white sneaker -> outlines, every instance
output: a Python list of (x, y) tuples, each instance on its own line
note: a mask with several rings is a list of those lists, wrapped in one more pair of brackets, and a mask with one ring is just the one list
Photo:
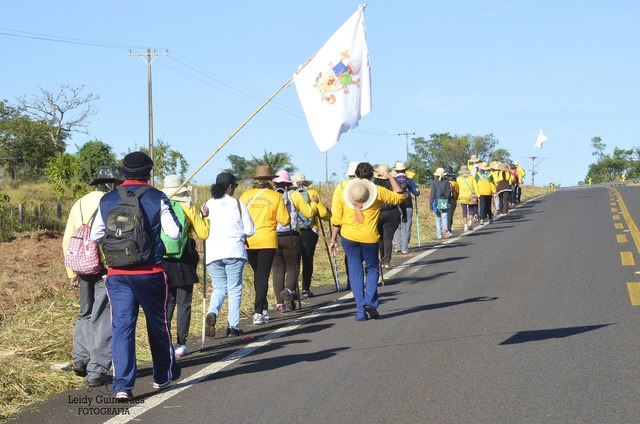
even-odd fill
[(253, 325), (262, 325), (267, 323), (265, 322), (262, 314), (258, 313), (254, 313), (253, 318)]
[(263, 310), (262, 313), (262, 317), (265, 324), (269, 322), (270, 317), (269, 316), (268, 310)]
[(466, 233), (469, 229), (468, 225), (466, 223), (464, 226), (464, 230)]
[(177, 344), (175, 348), (175, 356), (177, 357), (181, 357), (189, 354), (190, 353), (186, 345)]

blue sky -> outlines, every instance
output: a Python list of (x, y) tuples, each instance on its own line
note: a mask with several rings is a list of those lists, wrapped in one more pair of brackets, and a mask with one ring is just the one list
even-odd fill
[[(342, 136), (340, 142), (326, 153), (320, 153), (312, 139), (293, 84), (285, 89), (210, 160), (192, 181), (210, 185), (220, 170), (229, 166), (226, 156), (261, 157), (265, 151), (290, 153), (293, 163), (310, 179), (323, 182), (326, 174), (342, 180), (348, 160), (393, 164), (406, 158), (406, 132), (427, 138), (434, 133), (493, 135), (529, 173), (525, 182), (531, 183), (531, 157), (536, 157), (535, 185), (576, 185), (586, 174), (593, 157), (590, 139), (599, 135), (611, 154), (614, 147), (629, 148), (640, 145), (640, 51), (640, 1), (567, 1), (389, 1), (369, 0), (365, 15), (371, 63), (373, 108), (356, 129)], [(155, 0), (93, 2), (73, 0), (54, 2), (26, 0), (0, 4), (0, 98), (15, 102), (16, 97), (39, 94), (38, 86), (54, 92), (63, 84), (81, 86), (101, 97), (95, 104), (98, 114), (90, 117), (89, 134), (73, 134), (68, 152), (85, 143), (97, 138), (111, 145), (118, 156), (148, 144), (147, 65), (140, 57), (129, 56), (129, 49), (142, 54), (147, 48), (170, 51), (152, 62), (154, 135), (185, 155), (192, 173), (356, 11), (360, 2), (326, 0), (322, 2), (273, 0), (236, 2), (202, 1), (171, 2)], [(532, 148), (540, 128), (549, 138), (540, 151)]]

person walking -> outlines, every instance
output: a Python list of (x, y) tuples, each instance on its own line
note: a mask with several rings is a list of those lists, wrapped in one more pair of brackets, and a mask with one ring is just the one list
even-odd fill
[[(380, 315), (378, 311), (379, 302), (377, 290), (379, 275), (378, 248), (379, 234), (377, 230), (377, 225), (380, 209), (382, 203), (398, 205), (404, 201), (404, 196), (400, 187), (390, 174), (385, 175), (390, 181), (394, 191), (387, 190), (372, 183), (373, 167), (368, 163), (359, 163), (355, 171), (356, 177), (344, 187), (343, 195), (338, 198), (332, 206), (333, 215), (331, 219), (332, 229), (330, 252), (335, 257), (338, 252), (337, 238), (340, 234), (342, 247), (347, 257), (349, 279), (356, 306), (355, 320), (364, 321), (369, 318), (378, 319)], [(366, 274), (364, 273), (362, 263), (364, 259)]]
[(406, 220), (401, 220), (400, 224), (394, 235), (395, 252), (399, 251), (404, 254), (408, 253), (411, 236), (414, 209), (412, 196), (416, 196), (416, 202), (420, 192), (415, 182), (406, 173), (409, 168), (405, 162), (396, 162), (396, 163), (393, 169), (397, 172), (395, 179), (403, 190), (403, 193), (405, 197)]
[(139, 199), (140, 207), (144, 216), (145, 230), (152, 244), (149, 258), (140, 263), (126, 266), (109, 266), (106, 281), (106, 288), (111, 304), (112, 332), (112, 348), (114, 371), (113, 389), (116, 399), (125, 400), (132, 398), (137, 368), (135, 346), (135, 332), (139, 309), (141, 306), (145, 315), (153, 365), (153, 389), (164, 389), (181, 376), (181, 370), (175, 359), (175, 354), (167, 321), (168, 286), (163, 267), (163, 259), (165, 248), (160, 236), (161, 227), (169, 238), (177, 240), (182, 229), (166, 195), (161, 191), (152, 187), (148, 183), (153, 166), (153, 162), (149, 156), (142, 152), (137, 151), (125, 155), (122, 166), (126, 179), (118, 189), (109, 192), (102, 197), (91, 230), (91, 239), (100, 245), (104, 252), (107, 240), (104, 236), (112, 233), (113, 228), (107, 229), (107, 224), (112, 225), (108, 220), (110, 212), (118, 206), (121, 200), (121, 192), (125, 196), (133, 196), (139, 190), (143, 190), (143, 195)]
[[(112, 377), (109, 373), (112, 363), (111, 342), (112, 338), (109, 300), (105, 288), (106, 269), (104, 265), (97, 274), (89, 275), (76, 275), (70, 268), (66, 269), (71, 287), (79, 288), (79, 297), (80, 309), (76, 322), (73, 338), (72, 356), (73, 360), (73, 371), (79, 376), (85, 377), (87, 387), (97, 387), (112, 381)], [(63, 252), (67, 251), (72, 236), (82, 225), (91, 223), (98, 208), (99, 203), (104, 194), (123, 182), (125, 178), (120, 168), (113, 166), (99, 166), (96, 177), (90, 184), (94, 186), (94, 190), (80, 198), (71, 208), (67, 221), (62, 244)]]
[(504, 163), (500, 163), (498, 166), (498, 172), (494, 174), (494, 181), (496, 188), (497, 196), (499, 200), (498, 205), (498, 212), (500, 215), (504, 215), (508, 214), (509, 208), (509, 199), (511, 195), (513, 180), (510, 173), (510, 168), (508, 164)]
[[(344, 189), (352, 180), (356, 178), (355, 173), (356, 169), (360, 162), (355, 161), (351, 161), (348, 165), (346, 175), (347, 179), (337, 184), (334, 190), (332, 197), (332, 207), (342, 200), (344, 191)], [(346, 278), (346, 290), (350, 290), (349, 271), (348, 259), (345, 252), (344, 258), (344, 262)]]
[(461, 206), (462, 213), (465, 232), (473, 228), (473, 219), (478, 200), (474, 187), (475, 185), (475, 181), (468, 168), (462, 167), (456, 180), (459, 191), (458, 198), (458, 202)]
[(493, 195), (496, 193), (496, 188), (490, 175), (491, 168), (487, 162), (482, 162), (479, 166), (474, 180), (475, 182), (474, 189), (479, 199), (479, 206), (480, 224), (483, 224), (488, 217), (490, 223), (493, 223), (492, 202)]
[(319, 225), (323, 225), (320, 220), (330, 221), (331, 213), (322, 203), (318, 191), (311, 187), (312, 181), (306, 179), (305, 175), (301, 173), (296, 173), (291, 178), (293, 188), (301, 194), (306, 203), (310, 203), (313, 196), (317, 199), (316, 205), (318, 211), (314, 218), (310, 219), (306, 217), (299, 211), (297, 212), (298, 226), (300, 232), (302, 244), (302, 267), (301, 271), (302, 279), (302, 289), (301, 293), (302, 299), (315, 296), (311, 291), (311, 286), (313, 274), (314, 260), (315, 251), (319, 237)]
[[(380, 207), (380, 211), (377, 225), (377, 229), (380, 236), (379, 247), (380, 265), (385, 270), (389, 270), (393, 248), (393, 237), (401, 221), (407, 222), (407, 215), (405, 201), (398, 205), (382, 203)], [(387, 164), (380, 164), (374, 170), (374, 184), (392, 190), (390, 179), (394, 178)]]
[(210, 233), (205, 243), (205, 263), (213, 285), (213, 289), (205, 321), (205, 335), (209, 337), (215, 336), (217, 318), (227, 295), (228, 297), (228, 312), (226, 336), (241, 336), (244, 332), (239, 328), (243, 281), (243, 270), (248, 259), (246, 247), (246, 239), (255, 233), (255, 225), (245, 204), (233, 197), (235, 190), (238, 186), (236, 177), (232, 173), (224, 172), (217, 175), (215, 184), (210, 189), (212, 197), (201, 208), (203, 216), (208, 217), (211, 227)]
[(444, 168), (437, 168), (433, 175), (435, 178), (432, 184), (430, 192), (430, 208), (435, 213), (436, 235), (437, 239), (448, 238), (449, 236), (448, 220), (449, 206), (449, 201), (451, 194), (451, 185), (448, 180), (445, 179), (445, 172)]
[(453, 237), (453, 222), (455, 211), (457, 207), (458, 200), (459, 194), (459, 188), (456, 180), (456, 176), (451, 166), (447, 166), (445, 169), (445, 174), (444, 178), (450, 183), (451, 187), (451, 193), (449, 199), (449, 205), (450, 205), (447, 217), (448, 223), (449, 237)]
[(167, 321), (170, 331), (173, 314), (177, 306), (177, 317), (176, 321), (177, 337), (175, 348), (175, 357), (181, 357), (189, 354), (187, 343), (190, 327), (193, 290), (194, 284), (198, 282), (197, 267), (199, 260), (195, 239), (190, 236), (191, 231), (200, 239), (205, 240), (209, 234), (209, 221), (202, 218), (200, 212), (193, 204), (191, 197), (191, 186), (183, 186), (183, 180), (177, 174), (170, 174), (164, 178), (162, 191), (170, 198), (171, 207), (182, 225), (182, 231), (178, 240), (169, 239), (162, 230), (161, 237), (166, 249), (163, 266), (169, 283), (169, 297), (167, 309)]
[(276, 192), (272, 179), (276, 177), (267, 165), (261, 165), (256, 167), (255, 175), (253, 177), (253, 188), (244, 192), (239, 199), (245, 204), (255, 226), (255, 233), (247, 239), (247, 255), (249, 264), (253, 270), (255, 295), (253, 325), (260, 325), (268, 323), (269, 319), (267, 296), (268, 283), (276, 250), (278, 246), (278, 238), (276, 230), (278, 224), (285, 226), (289, 225), (291, 219), (281, 195)]
[(273, 287), (276, 300), (276, 311), (281, 312), (288, 312), (295, 309), (295, 300), (298, 296), (298, 281), (302, 251), (302, 244), (301, 235), (298, 229), (299, 223), (298, 218), (299, 214), (310, 221), (317, 213), (317, 207), (318, 197), (310, 198), (311, 203), (307, 203), (301, 193), (292, 189), (292, 182), (288, 171), (282, 169), (276, 172), (276, 178), (272, 179), (276, 187), (276, 191), (280, 193), (291, 218), (289, 225), (285, 226), (279, 224), (276, 228), (278, 243), (272, 268), (273, 272)]

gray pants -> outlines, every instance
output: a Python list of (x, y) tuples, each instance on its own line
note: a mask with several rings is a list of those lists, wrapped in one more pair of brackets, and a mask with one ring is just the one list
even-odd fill
[(407, 207), (407, 222), (405, 223), (401, 222), (394, 234), (395, 248), (397, 252), (399, 250), (403, 253), (407, 253), (410, 240), (411, 236), (412, 225), (413, 209), (412, 207)]
[(83, 361), (87, 362), (87, 380), (98, 377), (102, 374), (108, 373), (112, 363), (111, 345), (112, 333), (109, 301), (105, 288), (104, 281), (105, 275), (99, 274), (94, 276), (78, 276), (80, 295), (80, 311), (78, 316), (74, 333), (72, 357), (74, 362)]

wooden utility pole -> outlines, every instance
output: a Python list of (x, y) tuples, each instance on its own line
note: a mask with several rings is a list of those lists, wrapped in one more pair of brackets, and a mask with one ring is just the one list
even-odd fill
[[(163, 52), (158, 52), (155, 50), (147, 49), (147, 53), (136, 53), (130, 50), (128, 55), (133, 56), (146, 57), (146, 61), (147, 65), (148, 83), (148, 109), (149, 131), (149, 139), (148, 143), (149, 155), (153, 161), (154, 158), (153, 145), (153, 113), (152, 90), (152, 81), (151, 64), (153, 60), (152, 57), (159, 56), (168, 56), (169, 53), (167, 49)], [(151, 174), (150, 184), (154, 186), (154, 180), (153, 171), (152, 169)]]
[(405, 131), (404, 133), (399, 133), (398, 136), (400, 136), (404, 135), (406, 138), (406, 160), (407, 166), (409, 163), (409, 149), (408, 136), (411, 135), (415, 135), (415, 131), (411, 133), (409, 133)]

